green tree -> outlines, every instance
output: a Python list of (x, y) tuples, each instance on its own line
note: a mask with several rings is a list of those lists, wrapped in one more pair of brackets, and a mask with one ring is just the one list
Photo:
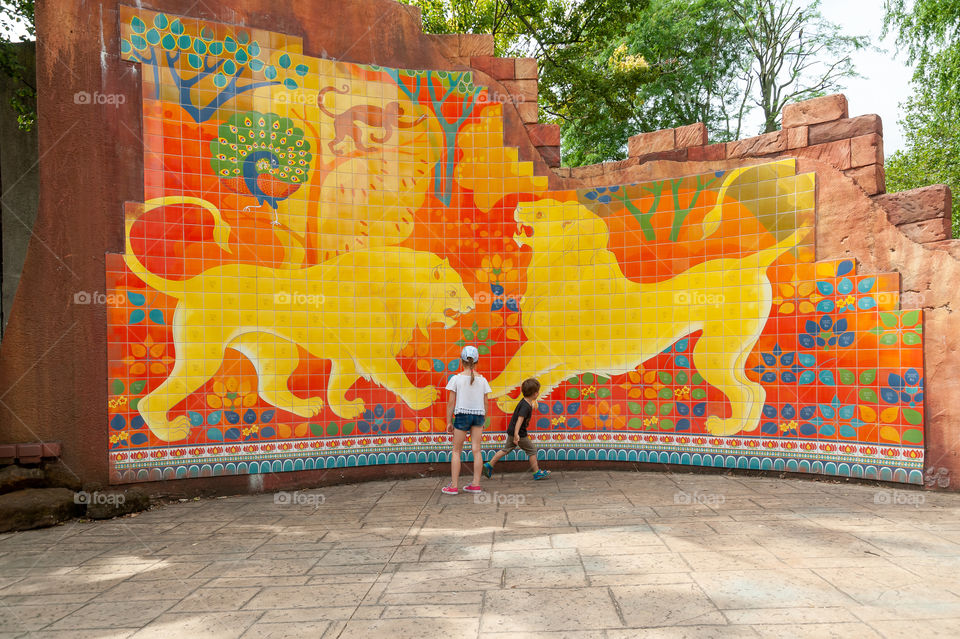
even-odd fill
[(28, 75), (26, 68), (20, 62), (14, 49), (8, 44), (22, 40), (35, 38), (34, 15), (34, 0), (0, 0), (0, 75), (4, 75), (14, 82), (17, 87), (14, 91), (9, 104), (17, 115), (19, 127), (25, 131), (31, 130), (34, 125), (36, 117), (35, 105), (36, 97), (35, 78)]
[(727, 5), (740, 24), (745, 42), (752, 57), (749, 69), (748, 99), (763, 113), (763, 132), (772, 132), (780, 127), (779, 118), (783, 108), (788, 103), (825, 95), (842, 89), (844, 79), (857, 76), (851, 58), (851, 52), (867, 47), (869, 43), (867, 37), (843, 35), (839, 26), (825, 19), (820, 12), (820, 0), (795, 5), (794, 0), (728, 0)]
[[(886, 7), (887, 11), (885, 27), (889, 30), (896, 30), (898, 46), (905, 50), (910, 63), (915, 66), (912, 82), (916, 92), (902, 105), (906, 114), (901, 121), (905, 135), (905, 147), (886, 161), (887, 190), (892, 192), (925, 186), (934, 183), (945, 183), (956, 193), (960, 193), (960, 75), (960, 4), (951, 0), (916, 0), (908, 5), (902, 0), (888, 0)], [(960, 238), (960, 198), (954, 197), (952, 214), (952, 235)]]

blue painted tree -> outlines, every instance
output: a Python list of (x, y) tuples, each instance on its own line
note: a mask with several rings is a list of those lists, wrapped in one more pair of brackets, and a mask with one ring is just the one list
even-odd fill
[[(295, 78), (305, 76), (309, 70), (306, 65), (300, 64), (291, 69), (292, 62), (290, 56), (285, 54), (279, 58), (277, 66), (266, 63), (261, 57), (264, 53), (260, 44), (242, 30), (218, 40), (211, 27), (203, 26), (198, 34), (190, 34), (179, 18), (171, 18), (162, 13), (156, 13), (149, 25), (138, 16), (131, 19), (129, 34), (121, 39), (121, 51), (124, 57), (152, 68), (156, 99), (160, 93), (161, 73), (165, 70), (176, 88), (180, 105), (198, 124), (210, 119), (224, 103), (241, 94), (261, 87), (281, 84), (293, 91), (300, 86)], [(195, 91), (199, 83), (209, 77), (214, 88), (214, 96), (204, 104), (200, 96), (203, 92)]]
[[(473, 86), (471, 72), (417, 71), (380, 67), (373, 67), (386, 73), (414, 103), (419, 103), (421, 92), (425, 92), (443, 132), (445, 151), (442, 157), (435, 163), (433, 175), (435, 196), (445, 205), (450, 205), (452, 198), (454, 165), (456, 161), (456, 140), (458, 132), (464, 123), (473, 113), (484, 88)], [(455, 100), (459, 108), (448, 108)]]

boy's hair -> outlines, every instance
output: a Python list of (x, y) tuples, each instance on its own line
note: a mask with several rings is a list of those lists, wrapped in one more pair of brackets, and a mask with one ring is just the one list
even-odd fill
[(541, 387), (539, 381), (533, 378), (529, 378), (522, 383), (521, 390), (523, 397), (528, 398), (538, 393)]

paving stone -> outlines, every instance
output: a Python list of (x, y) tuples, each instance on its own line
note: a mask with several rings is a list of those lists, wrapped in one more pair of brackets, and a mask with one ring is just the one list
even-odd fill
[(793, 606), (839, 606), (851, 604), (851, 599), (811, 571), (794, 569), (773, 569), (769, 570), (756, 570), (693, 572), (693, 578), (720, 609), (737, 608), (779, 608)]
[(632, 627), (650, 627), (686, 625), (726, 625), (726, 619), (704, 592), (695, 584), (681, 584), (665, 585), (660, 584), (645, 586), (614, 586), (609, 589), (618, 605), (626, 625)]
[(207, 613), (202, 615), (192, 614), (164, 614), (154, 620), (132, 636), (133, 639), (168, 639), (172, 637), (198, 637), (207, 636), (219, 639), (229, 639), (242, 636), (250, 625), (257, 619), (259, 612), (229, 612)]
[(480, 629), (485, 632), (502, 631), (521, 631), (530, 632), (572, 630), (592, 630), (623, 627), (607, 588), (585, 588), (565, 589), (544, 588), (536, 589), (491, 591), (486, 594)]
[(435, 618), (419, 619), (400, 619), (354, 620), (348, 621), (339, 637), (346, 639), (350, 638), (365, 639), (372, 637), (420, 638), (425, 637), (444, 637), (444, 639), (475, 639), (477, 635), (478, 620), (455, 618), (451, 619)]

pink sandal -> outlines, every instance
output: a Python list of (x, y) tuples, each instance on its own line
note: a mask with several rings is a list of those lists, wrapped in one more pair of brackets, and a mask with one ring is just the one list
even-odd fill
[[(441, 491), (442, 493), (450, 495), (455, 495), (459, 493), (458, 489), (449, 485), (442, 488)], [(467, 488), (463, 489), (467, 491)]]

